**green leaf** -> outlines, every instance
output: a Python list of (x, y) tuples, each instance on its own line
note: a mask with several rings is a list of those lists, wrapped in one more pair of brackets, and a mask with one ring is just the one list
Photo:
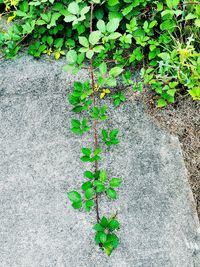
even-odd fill
[(69, 64), (73, 64), (76, 63), (77, 57), (77, 52), (74, 50), (70, 50), (69, 52), (68, 50), (67, 57), (67, 61)]
[(119, 0), (108, 0), (108, 5), (110, 6), (114, 6), (118, 4), (119, 2)]
[(166, 31), (170, 30), (174, 30), (172, 29), (176, 27), (176, 24), (174, 20), (167, 20), (163, 22), (160, 24), (160, 29), (163, 30), (168, 30)]
[(119, 222), (115, 219), (112, 219), (109, 223), (107, 227), (108, 227), (109, 230), (113, 231), (119, 228), (120, 226)]
[(170, 60), (170, 54), (166, 52), (158, 54), (159, 57), (166, 61)]
[(73, 14), (75, 15), (79, 13), (79, 5), (75, 2), (73, 2), (69, 4), (68, 7), (68, 11)]
[(119, 19), (116, 19), (114, 18), (110, 20), (107, 25), (106, 28), (109, 33), (112, 33), (116, 31), (119, 26)]
[(74, 202), (72, 203), (72, 207), (75, 209), (80, 209), (82, 206), (82, 201), (77, 201), (79, 202)]
[[(28, 12), (29, 10), (29, 6), (28, 1), (22, 1), (24, 2), (20, 3), (20, 10), (22, 10), (24, 12)], [(3, 0), (2, 3), (4, 2)], [(1, 2), (1, 1), (0, 0), (0, 2)]]
[(104, 129), (102, 129), (102, 137), (105, 139), (109, 138), (108, 137), (108, 132)]
[(167, 103), (164, 99), (160, 98), (157, 102), (157, 107), (162, 108), (160, 107), (164, 107), (168, 104)]
[(149, 24), (149, 28), (153, 28), (157, 23), (157, 22), (158, 21), (154, 20), (150, 22), (152, 23)]
[(119, 244), (119, 238), (114, 234), (112, 234), (113, 240), (112, 239), (113, 248), (117, 248)]
[(119, 76), (124, 70), (122, 69), (124, 68), (119, 67), (115, 67), (111, 69), (109, 73), (110, 76), (115, 77)]
[(195, 87), (197, 88), (193, 87), (190, 91), (189, 89), (189, 94), (190, 94), (193, 100), (200, 100), (200, 88)]
[(108, 188), (106, 191), (107, 196), (112, 199), (115, 200), (117, 197), (116, 191), (112, 188)]
[(166, 0), (166, 1), (168, 8), (172, 9), (173, 8), (177, 7), (180, 1), (181, 0)]
[(106, 217), (104, 216), (103, 216), (100, 222), (100, 224), (104, 227), (106, 227), (108, 225), (108, 221)]
[(89, 59), (91, 59), (93, 57), (94, 53), (94, 51), (92, 50), (88, 50), (86, 53), (86, 57)]
[(100, 238), (100, 233), (102, 232), (97, 232), (95, 236), (95, 242), (97, 245), (101, 243)]
[(92, 183), (90, 182), (86, 182), (82, 184), (82, 190), (85, 191), (88, 189), (93, 187)]
[(102, 232), (104, 231), (104, 227), (100, 224), (98, 223), (96, 224), (95, 224), (93, 228), (94, 228), (94, 230)]
[(70, 191), (72, 192), (68, 192), (68, 194), (67, 194), (70, 201), (73, 202), (80, 202), (81, 200), (81, 195), (76, 191)]
[(69, 14), (65, 16), (64, 21), (68, 23), (73, 21), (76, 20), (76, 16), (74, 15)]
[(61, 15), (60, 13), (53, 13), (52, 18), (51, 16), (51, 20), (47, 27), (49, 29), (54, 26), (56, 26), (56, 22)]
[(53, 43), (53, 37), (52, 36), (48, 36), (47, 39), (48, 46), (49, 44), (51, 46)]
[(100, 177), (98, 177), (95, 179), (94, 183), (94, 186), (103, 185), (102, 181), (99, 180), (95, 180), (98, 178)]
[[(19, 10), (16, 10), (15, 13), (17, 16), (22, 17), (26, 17), (27, 14), (26, 13)], [(46, 23), (45, 22), (45, 24), (46, 24)]]
[(90, 44), (95, 45), (98, 43), (101, 37), (101, 32), (99, 31), (95, 31), (91, 33), (90, 32), (89, 39)]
[(85, 203), (85, 208), (88, 213), (94, 205), (94, 201), (92, 200), (87, 200)]
[(87, 12), (88, 13), (90, 9), (90, 6), (86, 6), (82, 8), (80, 14), (82, 15), (80, 16), (84, 16)]
[(73, 112), (78, 113), (82, 111), (83, 109), (83, 107), (81, 106), (77, 106), (72, 109)]
[(107, 85), (111, 87), (115, 87), (117, 84), (117, 82), (115, 78), (109, 78), (107, 81)]
[(90, 162), (91, 161), (89, 156), (82, 156), (81, 159), (81, 161), (86, 162)]
[(97, 154), (101, 153), (101, 151), (102, 151), (100, 147), (96, 148), (94, 152), (94, 156), (99, 155)]
[(125, 16), (129, 14), (133, 9), (135, 7), (139, 4), (139, 1), (137, 0), (135, 0), (134, 3), (133, 3), (130, 5), (123, 9), (122, 14)]
[(105, 190), (105, 186), (103, 184), (101, 185), (97, 185), (96, 187), (96, 191), (97, 193), (101, 193)]
[(97, 26), (98, 30), (102, 32), (103, 34), (106, 30), (106, 26), (104, 21), (103, 20), (99, 20), (97, 23)]
[(94, 46), (92, 50), (96, 53), (100, 53), (103, 49), (104, 51), (104, 47), (101, 45), (96, 45), (98, 46)]
[(100, 179), (103, 183), (104, 182), (107, 180), (107, 174), (105, 170), (101, 170), (103, 171), (100, 171)]
[(106, 233), (102, 232), (98, 232), (100, 233), (99, 238), (102, 244), (104, 244), (106, 242), (107, 238), (107, 237)]
[(196, 27), (200, 27), (200, 19), (196, 19), (195, 21), (195, 25)]
[(162, 11), (163, 9), (163, 3), (157, 2), (157, 11)]
[(87, 148), (82, 148), (82, 153), (86, 155), (86, 156), (90, 156), (91, 154), (91, 149)]
[(99, 66), (100, 73), (103, 75), (105, 75), (107, 72), (107, 64), (104, 62), (102, 62)]
[(111, 235), (110, 233), (107, 237), (107, 242), (111, 244), (113, 249), (117, 248), (117, 247), (119, 243), (119, 239), (113, 232)]
[(71, 121), (72, 126), (76, 128), (80, 127), (80, 123), (81, 124), (79, 120), (73, 119)]
[(94, 191), (93, 188), (90, 188), (85, 191), (85, 196), (87, 199), (91, 199), (94, 195)]
[(117, 32), (114, 32), (112, 33), (108, 36), (109, 40), (114, 40), (120, 37), (121, 35), (121, 34)]
[(117, 129), (113, 129), (110, 133), (110, 137), (111, 139), (116, 138), (117, 134), (118, 136), (119, 130)]
[(122, 182), (123, 181), (119, 178), (112, 178), (110, 181), (110, 186), (112, 187), (116, 187), (120, 186), (120, 185)]
[(87, 38), (85, 37), (81, 37), (83, 36), (79, 37), (79, 43), (83, 46), (87, 48), (89, 47), (89, 43)]
[[(64, 42), (64, 38), (58, 38), (54, 41), (54, 45), (57, 49), (62, 48)], [(77, 60), (77, 55), (76, 58)]]
[(93, 179), (94, 178), (94, 174), (93, 173), (89, 171), (85, 171), (84, 174), (85, 177), (89, 179)]
[(113, 250), (113, 247), (111, 243), (105, 243), (103, 247), (105, 251), (107, 256), (110, 256)]

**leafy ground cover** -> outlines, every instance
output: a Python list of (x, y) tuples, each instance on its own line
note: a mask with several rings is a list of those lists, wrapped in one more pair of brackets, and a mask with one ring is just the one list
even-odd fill
[[(82, 67), (85, 58), (90, 59), (95, 57), (94, 65), (100, 70), (100, 74), (96, 78), (102, 97), (108, 93), (107, 87), (116, 87), (116, 77), (121, 76), (125, 85), (129, 85), (134, 90), (142, 91), (144, 87), (155, 92), (157, 96), (155, 100), (158, 107), (163, 107), (170, 103), (174, 103), (176, 96), (180, 94), (189, 95), (195, 100), (200, 100), (200, 88), (199, 81), (200, 67), (199, 46), (200, 2), (188, 0), (184, 1), (174, 0), (151, 1), (147, 0), (121, 0), (93, 1), (95, 5), (93, 16), (93, 26), (95, 33), (90, 38), (94, 46), (91, 50), (86, 40), (89, 36), (90, 20), (90, 1), (74, 0), (34, 0), (30, 1), (22, 0), (0, 0), (1, 16), (6, 17), (8, 23), (13, 22), (7, 31), (1, 30), (0, 35), (0, 48), (2, 55), (8, 58), (13, 58), (24, 45), (28, 46), (28, 53), (38, 58), (43, 54), (52, 55), (57, 59), (66, 55), (69, 63), (77, 62), (78, 68)], [(141, 82), (136, 84), (132, 80), (133, 74), (129, 69), (133, 66), (141, 69)], [(107, 70), (114, 65), (118, 67), (107, 73)], [(66, 69), (73, 69), (70, 63)], [(116, 96), (116, 104), (120, 98)]]

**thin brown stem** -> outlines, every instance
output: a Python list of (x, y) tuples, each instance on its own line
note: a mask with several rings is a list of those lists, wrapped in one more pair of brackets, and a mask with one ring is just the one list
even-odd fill
[[(96, 104), (95, 93), (95, 83), (94, 72), (93, 65), (93, 61), (91, 58), (90, 63), (90, 72), (91, 78), (92, 96), (93, 106), (97, 105)], [(98, 145), (97, 127), (97, 121), (95, 118), (93, 124), (93, 128), (94, 146), (94, 150), (97, 149)], [(99, 222), (100, 221), (99, 208), (98, 193), (96, 193), (95, 201), (96, 205), (96, 212), (97, 222)], [(93, 12), (94, 6), (92, 2), (91, 6), (90, 15), (90, 33), (92, 33), (93, 29)], [(95, 174), (98, 170), (98, 161), (95, 161), (94, 164)]]

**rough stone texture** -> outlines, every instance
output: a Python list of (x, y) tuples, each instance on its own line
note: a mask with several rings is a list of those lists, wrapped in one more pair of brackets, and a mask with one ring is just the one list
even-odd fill
[(86, 165), (79, 160), (81, 146), (91, 146), (90, 134), (81, 138), (72, 135), (69, 130), (69, 121), (73, 115), (66, 101), (66, 91), (68, 94), (72, 82), (78, 78), (82, 81), (88, 75), (83, 70), (76, 77), (62, 71), (63, 62), (52, 62), (48, 60), (37, 61), (27, 56), (22, 56), (15, 62), (6, 61), (0, 64), (0, 198), (1, 202), (0, 211), (1, 216), (0, 225), (0, 266), (5, 267), (69, 267), (96, 267), (100, 266), (113, 267), (183, 267), (200, 266), (199, 250), (200, 246), (199, 234), (200, 230), (195, 210), (193, 206), (193, 198), (188, 184), (184, 165), (178, 139), (163, 131), (145, 115), (141, 103), (135, 102), (131, 99), (115, 111), (111, 102), (107, 100), (112, 120), (105, 123), (107, 127), (120, 127), (121, 144), (103, 154), (102, 168), (106, 168), (111, 176), (123, 177), (124, 181), (123, 185), (119, 191), (119, 200), (113, 203), (102, 197), (100, 205), (102, 214), (113, 213), (118, 210), (121, 227), (119, 234), (121, 241), (119, 248), (108, 258), (94, 245), (92, 227), (95, 220), (95, 213), (87, 214), (75, 212), (66, 201), (66, 192), (79, 186), (83, 180), (82, 173)]

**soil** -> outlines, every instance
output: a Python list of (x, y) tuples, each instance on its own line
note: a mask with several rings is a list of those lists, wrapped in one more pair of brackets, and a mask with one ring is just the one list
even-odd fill
[(178, 96), (175, 103), (173, 105), (169, 105), (165, 108), (155, 108), (155, 102), (152, 95), (147, 92), (142, 93), (142, 98), (145, 103), (146, 114), (147, 113), (163, 127), (169, 130), (173, 134), (177, 135), (180, 141), (187, 170), (188, 170), (188, 177), (193, 193), (197, 211), (200, 220), (200, 101), (192, 101), (191, 97), (185, 96)]

